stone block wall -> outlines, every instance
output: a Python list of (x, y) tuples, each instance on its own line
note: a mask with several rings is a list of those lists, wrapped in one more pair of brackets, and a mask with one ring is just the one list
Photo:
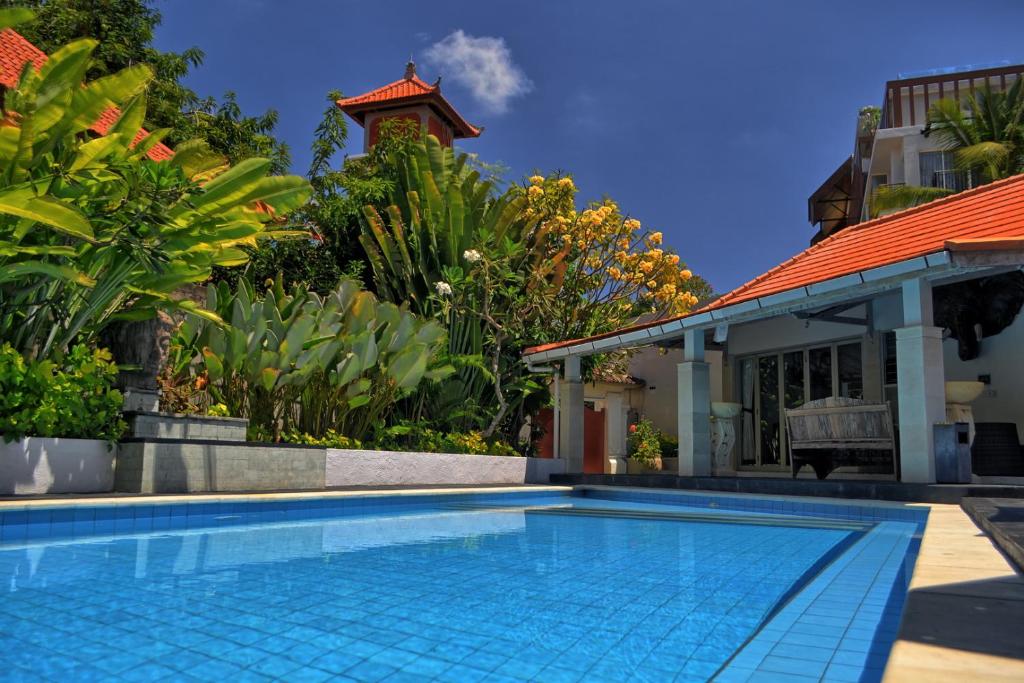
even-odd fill
[(126, 412), (125, 416), (129, 426), (129, 438), (151, 439), (209, 440), (242, 442), (246, 440), (248, 420), (243, 418), (184, 415), (155, 412)]
[(130, 441), (120, 444), (115, 472), (114, 489), (119, 492), (146, 493), (182, 493), (232, 491), (306, 490), (325, 488), (325, 451), (321, 448), (292, 447), (268, 444), (202, 442)]

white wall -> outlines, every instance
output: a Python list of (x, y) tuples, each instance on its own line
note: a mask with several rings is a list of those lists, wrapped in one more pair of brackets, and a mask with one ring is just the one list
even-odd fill
[[(638, 352), (630, 361), (629, 374), (645, 381), (646, 385), (638, 396), (634, 393), (632, 407), (647, 417), (660, 431), (678, 437), (677, 394), (677, 365), (683, 361), (682, 349), (669, 349), (663, 354), (655, 347), (647, 347)], [(723, 401), (723, 353), (717, 350), (706, 350), (705, 357), (710, 366), (711, 401)]]
[(943, 345), (945, 376), (947, 381), (966, 380), (977, 380), (979, 375), (987, 374), (991, 376), (991, 383), (983, 394), (972, 405), (976, 422), (1016, 422), (1019, 438), (1024, 439), (1024, 315), (1018, 315), (1014, 322), (999, 334), (981, 341), (981, 353), (977, 359), (970, 361), (960, 361), (957, 352), (957, 340), (945, 339)]

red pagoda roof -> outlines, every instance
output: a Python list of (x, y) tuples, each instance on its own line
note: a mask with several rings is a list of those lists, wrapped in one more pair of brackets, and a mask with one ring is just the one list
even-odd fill
[(403, 78), (358, 96), (339, 99), (336, 105), (361, 125), (365, 125), (365, 115), (370, 112), (422, 103), (431, 106), (452, 124), (455, 138), (478, 137), (483, 129), (468, 123), (440, 93), (440, 79), (432, 85), (425, 82), (416, 75), (414, 63), (410, 62)]
[[(47, 55), (13, 29), (7, 28), (0, 31), (0, 87), (16, 89), (24, 65), (30, 61), (37, 70), (47, 61)], [(89, 129), (101, 136), (105, 134), (118, 119), (120, 112), (116, 107), (112, 107), (100, 115), (98, 119)], [(154, 161), (160, 161), (170, 158), (175, 153), (163, 143), (157, 143), (147, 152), (147, 156)], [(150, 134), (145, 129), (140, 129), (132, 143), (136, 144)]]

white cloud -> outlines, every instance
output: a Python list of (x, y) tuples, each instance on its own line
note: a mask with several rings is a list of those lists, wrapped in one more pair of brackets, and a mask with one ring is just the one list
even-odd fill
[(512, 60), (511, 54), (503, 38), (485, 36), (473, 37), (459, 29), (429, 47), (426, 53), (427, 59), (442, 70), (444, 76), (467, 88), (476, 100), (493, 112), (500, 113), (507, 111), (509, 100), (532, 91), (533, 84)]

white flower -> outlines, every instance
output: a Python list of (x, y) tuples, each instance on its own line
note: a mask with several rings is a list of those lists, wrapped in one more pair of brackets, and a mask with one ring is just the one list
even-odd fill
[(452, 293), (452, 287), (446, 282), (440, 281), (435, 283), (435, 288), (439, 296), (450, 296)]
[(463, 257), (470, 263), (475, 263), (481, 260), (482, 256), (480, 252), (476, 250), (471, 249), (464, 252)]

